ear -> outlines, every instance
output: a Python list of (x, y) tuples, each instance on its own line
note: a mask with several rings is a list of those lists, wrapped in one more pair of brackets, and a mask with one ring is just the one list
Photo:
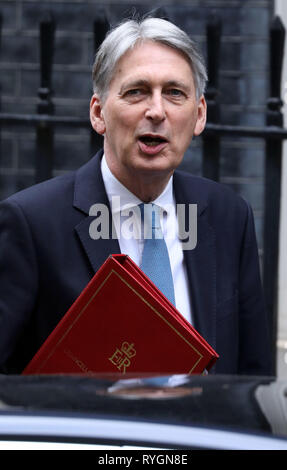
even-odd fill
[(205, 127), (207, 114), (207, 107), (205, 99), (203, 95), (202, 95), (198, 102), (198, 108), (197, 119), (194, 130), (194, 135), (197, 136), (201, 134)]
[(90, 106), (90, 121), (93, 128), (98, 134), (102, 135), (104, 134), (106, 129), (105, 127), (105, 123), (102, 110), (102, 105), (99, 96), (96, 94), (94, 94), (91, 99)]

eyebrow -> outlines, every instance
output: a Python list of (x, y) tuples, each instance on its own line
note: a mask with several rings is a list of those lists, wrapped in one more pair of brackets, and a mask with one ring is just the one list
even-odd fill
[(190, 91), (190, 86), (188, 85), (184, 82), (176, 80), (171, 80), (166, 83), (166, 84), (167, 87), (171, 87), (180, 88), (187, 92)]
[[(129, 81), (125, 83), (121, 86), (119, 94), (121, 94), (126, 90), (130, 88), (134, 88), (144, 86), (149, 87), (150, 85), (150, 81), (142, 79), (137, 79), (139, 80)], [(170, 80), (164, 83), (164, 87), (172, 87), (179, 88), (185, 91), (186, 92), (190, 92), (190, 86), (185, 83), (181, 81), (175, 80)]]
[(121, 94), (126, 90), (130, 88), (134, 88), (142, 86), (149, 86), (149, 82), (147, 80), (139, 79), (138, 80), (130, 81), (128, 81), (121, 86), (119, 94)]

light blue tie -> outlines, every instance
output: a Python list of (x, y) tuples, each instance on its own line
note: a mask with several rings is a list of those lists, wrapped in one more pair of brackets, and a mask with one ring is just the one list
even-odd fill
[(143, 271), (170, 301), (175, 304), (174, 288), (169, 256), (165, 240), (164, 239), (160, 223), (160, 216), (161, 208), (154, 204), (142, 204), (139, 205), (141, 212), (142, 223), (144, 239), (144, 245), (141, 264), (140, 266)]
[[(160, 222), (160, 216), (161, 208), (154, 204), (142, 204), (139, 205), (141, 211), (142, 229), (142, 235), (144, 239), (144, 244), (142, 256), (142, 260), (140, 266), (145, 273), (169, 300), (175, 305), (174, 289), (170, 263), (169, 256), (165, 240), (164, 240)], [(145, 378), (143, 381), (146, 385), (159, 386), (163, 386), (167, 384), (169, 377), (167, 376)]]

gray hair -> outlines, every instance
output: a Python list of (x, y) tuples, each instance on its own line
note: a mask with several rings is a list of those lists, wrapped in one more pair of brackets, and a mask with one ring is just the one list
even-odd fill
[(133, 20), (128, 20), (111, 30), (99, 48), (93, 66), (93, 92), (98, 94), (103, 101), (105, 98), (117, 63), (122, 56), (140, 42), (149, 40), (161, 43), (169, 46), (179, 51), (184, 54), (190, 64), (193, 75), (195, 86), (197, 100), (204, 93), (207, 79), (207, 75), (204, 60), (196, 48), (194, 43), (186, 33), (172, 23), (166, 20), (158, 18), (147, 18), (141, 21)]

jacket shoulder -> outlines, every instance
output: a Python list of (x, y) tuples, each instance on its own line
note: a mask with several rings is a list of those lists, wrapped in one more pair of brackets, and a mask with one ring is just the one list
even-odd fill
[(69, 191), (71, 194), (75, 177), (75, 173), (73, 172), (67, 174), (55, 177), (50, 179), (34, 185), (22, 190), (10, 196), (2, 202), (16, 204), (22, 207), (37, 207), (51, 203), (54, 201), (60, 204), (61, 202), (61, 194), (66, 194), (66, 198)]
[(175, 190), (180, 193), (182, 192), (189, 200), (189, 202), (196, 202), (204, 207), (207, 206), (214, 208), (222, 207), (223, 208), (231, 207), (241, 208), (246, 211), (250, 206), (247, 200), (246, 200), (234, 190), (230, 187), (222, 183), (200, 176), (196, 176), (186, 172), (180, 171), (176, 171), (174, 175), (175, 186)]

